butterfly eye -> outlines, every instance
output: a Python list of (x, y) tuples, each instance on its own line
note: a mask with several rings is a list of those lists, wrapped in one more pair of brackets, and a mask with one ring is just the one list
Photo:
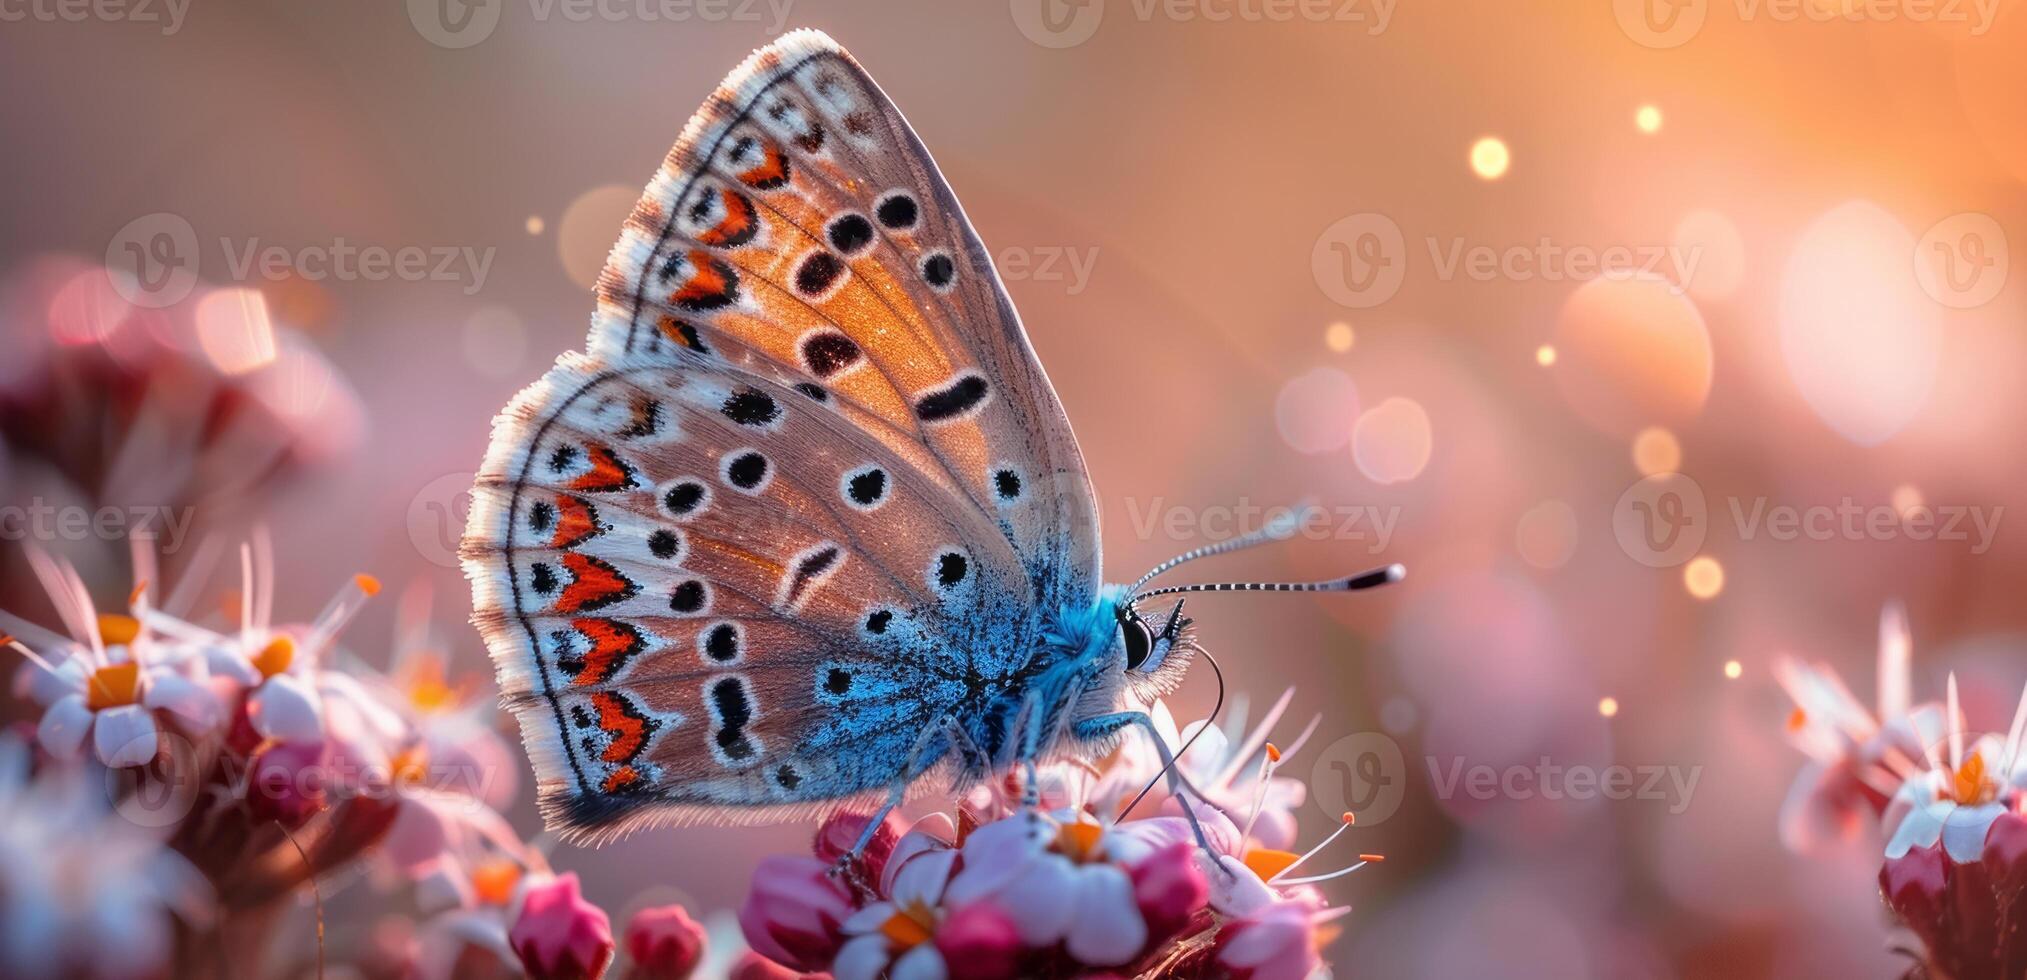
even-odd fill
[(1119, 618), (1126, 650), (1126, 669), (1131, 670), (1138, 669), (1147, 659), (1152, 649), (1153, 639), (1150, 629), (1138, 616), (1129, 613)]

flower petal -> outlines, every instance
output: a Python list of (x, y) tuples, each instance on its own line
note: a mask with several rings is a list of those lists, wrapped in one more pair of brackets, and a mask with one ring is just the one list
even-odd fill
[(86, 735), (92, 727), (94, 714), (87, 706), (83, 694), (73, 693), (59, 699), (45, 711), (37, 730), (38, 742), (53, 756), (66, 759), (76, 756)]
[(153, 715), (144, 707), (129, 704), (98, 712), (93, 727), (95, 751), (100, 761), (109, 768), (122, 768), (145, 764), (155, 757), (158, 745), (158, 727)]
[(895, 961), (889, 980), (946, 980), (948, 971), (941, 954), (933, 944), (921, 943)]
[(1114, 966), (1130, 961), (1147, 941), (1146, 927), (1135, 900), (1131, 879), (1124, 870), (1110, 864), (1091, 864), (1078, 869), (1076, 888), (1068, 904), (1074, 909), (1066, 938), (1066, 950), (1081, 963), (1097, 966)]
[(875, 932), (859, 936), (845, 943), (829, 968), (835, 980), (876, 980), (887, 967), (889, 960), (887, 939), (884, 935)]
[(264, 737), (286, 742), (311, 743), (323, 741), (322, 710), (316, 695), (302, 680), (287, 674), (276, 674), (256, 688), (249, 700), (249, 711), (254, 728)]
[(178, 674), (160, 671), (151, 673), (147, 690), (142, 699), (143, 705), (151, 709), (163, 709), (182, 717), (201, 729), (207, 730), (217, 724), (222, 715), (222, 707), (210, 689)]

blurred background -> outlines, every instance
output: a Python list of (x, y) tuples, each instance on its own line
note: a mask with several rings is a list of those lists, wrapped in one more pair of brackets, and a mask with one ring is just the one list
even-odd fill
[[(1255, 707), (1295, 686), (1284, 742), (1314, 713), (1323, 721), (1289, 771), (1310, 781), (1309, 840), (1357, 810), (1356, 848), (1388, 859), (1329, 886), (1355, 910), (1326, 956), (1346, 976), (1893, 977), (1906, 963), (1885, 948), (1876, 839), (1805, 857), (1782, 849), (1776, 816), (1802, 759), (1783, 742), (1789, 705), (1768, 672), (1780, 654), (1830, 662), (1869, 703), (1881, 606), (1907, 602), (1918, 700), (1957, 673), (1972, 730), (2004, 730), (2027, 670), (2027, 464), (2027, 291), (2007, 249), (2027, 238), (2027, 4), (2002, 0), (1596, 0), (1548, 5), (1398, 3), (1394, 0), (993, 0), (972, 4), (806, 0), (418, 0), (372, 4), (0, 1), (0, 130), (7, 134), (0, 226), (0, 607), (54, 622), (23, 570), (22, 541), (68, 553), (111, 601), (128, 587), (117, 523), (155, 522), (171, 573), (202, 539), (273, 530), (281, 617), (307, 619), (353, 571), (430, 586), (455, 670), (488, 675), (453, 552), (493, 412), (585, 333), (593, 279), (626, 211), (693, 109), (747, 52), (789, 26), (824, 28), (863, 62), (918, 128), (990, 247), (1083, 443), (1103, 507), (1108, 578), (1261, 524), (1277, 505), (1313, 498), (1328, 514), (1294, 541), (1198, 567), (1202, 575), (1308, 579), (1400, 560), (1408, 582), (1361, 598), (1206, 597), (1190, 603), (1207, 643)], [(551, 859), (612, 910), (676, 896), (703, 910), (735, 907), (759, 856), (805, 847), (808, 828), (654, 831), (593, 852), (559, 847)], [(361, 659), (385, 664), (393, 604), (372, 608), (347, 636)], [(1180, 719), (1210, 710), (1207, 674), (1176, 695)], [(524, 790), (516, 825), (540, 826)]]

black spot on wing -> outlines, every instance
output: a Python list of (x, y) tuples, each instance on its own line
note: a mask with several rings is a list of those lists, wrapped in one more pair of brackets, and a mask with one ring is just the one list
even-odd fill
[(748, 388), (733, 393), (726, 398), (720, 410), (725, 417), (738, 424), (753, 427), (764, 427), (782, 418), (782, 410), (773, 397), (763, 392)]
[(937, 389), (932, 390), (918, 398), (915, 406), (918, 417), (925, 422), (937, 422), (963, 417), (981, 406), (990, 394), (990, 388), (983, 376), (975, 373), (966, 373)]
[(826, 330), (811, 333), (801, 341), (800, 350), (804, 364), (811, 374), (821, 379), (828, 379), (858, 363), (864, 355), (858, 345), (842, 332)]

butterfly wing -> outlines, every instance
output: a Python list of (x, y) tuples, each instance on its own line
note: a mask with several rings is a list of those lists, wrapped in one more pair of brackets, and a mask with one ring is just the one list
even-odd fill
[(613, 363), (669, 358), (678, 350), (708, 351), (738, 366), (848, 402), (884, 423), (872, 430), (899, 452), (917, 456), (998, 523), (1019, 554), (1045, 606), (1091, 596), (1099, 579), (1096, 510), (1086, 470), (1071, 429), (986, 251), (938, 169), (896, 107), (847, 53), (819, 31), (788, 33), (734, 70), (685, 129), (626, 224), (600, 283), (591, 354)]
[(465, 549), (476, 614), (527, 742), (552, 827), (596, 839), (656, 821), (793, 819), (860, 798), (918, 774), (923, 735), (958, 704), (976, 700), (1036, 647), (1044, 604), (1089, 603), (1097, 574), (1092, 499), (1073, 437), (978, 240), (906, 123), (843, 51), (814, 32), (796, 32), (750, 58), (691, 123), (627, 224), (601, 281), (589, 355), (567, 355), (502, 414), (476, 487)]

